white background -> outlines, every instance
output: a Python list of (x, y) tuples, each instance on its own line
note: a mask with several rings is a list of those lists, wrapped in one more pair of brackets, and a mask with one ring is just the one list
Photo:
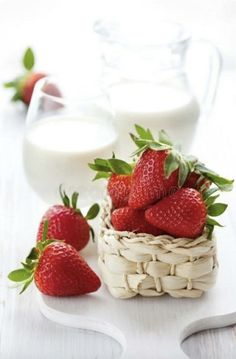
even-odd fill
[(151, 7), (157, 18), (168, 19), (184, 23), (191, 31), (195, 37), (205, 38), (213, 41), (219, 47), (223, 54), (225, 68), (234, 68), (236, 59), (236, 43), (235, 39), (236, 27), (236, 0), (153, 0), (139, 1), (125, 0), (127, 1), (90, 0), (0, 0), (0, 44), (1, 48), (0, 57), (0, 76), (5, 79), (8, 66), (16, 66), (24, 48), (30, 45), (34, 48), (38, 56), (38, 68), (54, 73), (64, 71), (76, 74), (79, 69), (83, 68), (91, 71), (94, 65), (94, 59), (96, 55), (94, 39), (92, 32), (92, 23), (97, 17), (119, 13), (128, 15), (132, 23), (132, 17), (139, 9), (143, 5)]

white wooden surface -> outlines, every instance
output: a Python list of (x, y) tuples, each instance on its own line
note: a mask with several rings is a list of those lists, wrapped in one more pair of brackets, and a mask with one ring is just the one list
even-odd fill
[(187, 354), (193, 359), (221, 359), (225, 357), (228, 359), (234, 359), (236, 356), (236, 347), (235, 343), (236, 335), (236, 326), (231, 326), (233, 327), (228, 327), (200, 332), (190, 337), (182, 343), (182, 347), (186, 354)]
[[(36, 359), (44, 357), (45, 359), (58, 358), (81, 358), (85, 359), (98, 358), (119, 358), (121, 351), (120, 345), (103, 335), (64, 327), (49, 321), (42, 316), (38, 307), (34, 288), (20, 297), (15, 290), (9, 288), (5, 279), (8, 271), (14, 268), (25, 255), (34, 241), (38, 223), (43, 211), (41, 204), (27, 185), (23, 174), (21, 160), (21, 143), (24, 126), (24, 112), (11, 106), (4, 105), (4, 97), (0, 112), (0, 257), (0, 269), (1, 273), (0, 286), (0, 324), (1, 340), (0, 355), (2, 359), (13, 359), (17, 358)], [(197, 144), (195, 153), (208, 162), (212, 167), (224, 172), (230, 177), (236, 177), (235, 124), (234, 125), (236, 92), (234, 92), (234, 85), (236, 78), (234, 72), (225, 72), (221, 82), (221, 87), (216, 108), (208, 124), (204, 124), (205, 135), (202, 131)], [(143, 339), (153, 339), (147, 335), (153, 328), (151, 322), (145, 324), (146, 338), (137, 336), (137, 327), (142, 325), (146, 313), (136, 313), (132, 320), (128, 316), (127, 327), (134, 325), (138, 344), (142, 344)], [(234, 217), (236, 213), (235, 193), (226, 196), (226, 200), (230, 202), (230, 210), (229, 217), (224, 219), (229, 223), (225, 233), (230, 233), (231, 238), (236, 236), (236, 226), (234, 222)], [(202, 340), (198, 341), (197, 354), (190, 350), (192, 358), (200, 358), (200, 352), (205, 353), (208, 346), (208, 354), (205, 358), (217, 358), (214, 349), (214, 342), (212, 338), (204, 345)], [(231, 310), (228, 303), (232, 304), (231, 297), (236, 304), (235, 295), (230, 286), (220, 295), (225, 295), (226, 303), (225, 311)], [(181, 311), (177, 310), (179, 301), (170, 301), (176, 310), (172, 321), (181, 321), (180, 314), (185, 312), (185, 306), (181, 303)], [(232, 339), (232, 334), (228, 334), (227, 341), (221, 341), (222, 345), (226, 347), (231, 346), (232, 358), (235, 357), (235, 345)], [(233, 263), (229, 263), (230, 271), (228, 279), (230, 284), (236, 275)], [(167, 344), (167, 351), (162, 358), (173, 359), (168, 353), (169, 348)], [(151, 300), (156, 307), (154, 314), (158, 314), (158, 298), (155, 303)], [(137, 351), (135, 358), (142, 358), (142, 351)], [(126, 305), (134, 313), (131, 300)], [(224, 237), (219, 239), (220, 247), (224, 246)], [(160, 298), (160, 304), (163, 308), (164, 298)], [(172, 323), (168, 323), (171, 332), (173, 332)], [(154, 337), (156, 343), (158, 346), (158, 337)], [(210, 314), (214, 305), (213, 301), (209, 313)], [(78, 302), (77, 309), (81, 309)], [(118, 300), (117, 307), (121, 306)], [(223, 347), (220, 352), (224, 352)]]

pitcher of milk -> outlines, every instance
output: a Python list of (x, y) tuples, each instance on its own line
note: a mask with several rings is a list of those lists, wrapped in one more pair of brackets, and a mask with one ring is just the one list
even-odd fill
[[(134, 149), (129, 138), (129, 132), (134, 130), (134, 124), (136, 123), (146, 128), (150, 128), (154, 133), (161, 129), (165, 129), (176, 143), (181, 144), (183, 149), (187, 151), (191, 147), (196, 131), (200, 115), (210, 108), (213, 102), (217, 86), (220, 69), (220, 58), (219, 53), (215, 47), (209, 43), (205, 42), (205, 47), (208, 46), (210, 59), (202, 96), (197, 97), (190, 83), (186, 68), (186, 56), (192, 41), (190, 35), (180, 24), (168, 22), (159, 22), (154, 18), (149, 18), (142, 22), (134, 16), (126, 21), (99, 20), (95, 22), (94, 29), (99, 38), (101, 47), (102, 70), (101, 79), (109, 94), (114, 111), (119, 132), (119, 155), (127, 158), (127, 153)], [(196, 62), (201, 61), (202, 53), (197, 52)], [(194, 73), (198, 76), (198, 65)]]

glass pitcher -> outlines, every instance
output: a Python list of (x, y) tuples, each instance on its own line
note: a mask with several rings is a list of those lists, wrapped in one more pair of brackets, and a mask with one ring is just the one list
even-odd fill
[[(197, 96), (192, 88), (186, 68), (186, 57), (191, 41), (191, 36), (180, 24), (168, 22), (159, 22), (155, 19), (148, 19), (144, 24), (132, 18), (132, 21), (99, 20), (95, 22), (94, 29), (100, 40), (102, 65), (101, 79), (108, 92), (116, 116), (117, 126), (119, 133), (119, 155), (127, 158), (127, 154), (134, 149), (129, 138), (129, 132), (134, 131), (134, 124), (136, 123), (146, 128), (150, 128), (154, 133), (161, 129), (165, 129), (176, 143), (180, 144), (185, 151), (190, 150), (196, 131), (200, 116), (209, 111), (214, 99), (218, 82), (221, 64), (219, 52), (213, 45), (205, 41), (201, 41), (208, 50), (209, 62), (202, 96)], [(197, 61), (201, 60), (203, 52), (197, 52)]]

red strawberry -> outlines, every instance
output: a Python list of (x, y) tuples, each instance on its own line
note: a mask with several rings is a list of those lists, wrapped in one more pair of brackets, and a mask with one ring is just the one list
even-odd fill
[(41, 292), (47, 295), (54, 296), (72, 296), (84, 294), (96, 291), (100, 287), (101, 283), (99, 278), (92, 270), (85, 261), (78, 253), (75, 248), (65, 243), (47, 240), (38, 243), (36, 247), (32, 249), (25, 262), (22, 263), (23, 267), (10, 273), (8, 277), (11, 280), (24, 285), (21, 294), (27, 287), (34, 279), (36, 285)]
[(133, 167), (129, 164), (122, 160), (115, 158), (113, 153), (113, 158), (107, 159), (102, 159), (98, 158), (94, 160), (94, 163), (89, 163), (89, 167), (93, 170), (98, 172), (97, 173), (94, 180), (102, 178), (108, 178), (108, 182), (107, 189), (112, 201), (113, 208), (119, 208), (128, 205), (128, 199), (130, 191), (132, 178), (132, 173)]
[(195, 188), (198, 190), (200, 190), (204, 185), (203, 192), (210, 187), (211, 183), (207, 178), (204, 178), (200, 179), (200, 177), (204, 177), (202, 175), (195, 172), (191, 172), (188, 176), (183, 186), (184, 187), (191, 188)]
[(144, 208), (176, 190), (178, 185), (178, 170), (173, 171), (169, 177), (165, 179), (164, 168), (164, 164), (169, 152), (166, 150), (159, 151), (148, 149), (143, 153), (136, 166), (133, 173), (131, 189), (128, 202), (131, 207), (136, 208)]
[[(22, 62), (24, 67), (24, 73), (13, 80), (4, 84), (5, 87), (14, 89), (14, 94), (11, 100), (14, 102), (21, 101), (28, 106), (31, 100), (32, 95), (36, 82), (40, 79), (45, 77), (46, 75), (45, 73), (37, 72), (33, 71), (34, 66), (35, 62), (35, 57), (33, 52), (31, 48), (28, 48), (25, 52), (23, 56)], [(45, 92), (52, 95), (61, 96), (59, 89), (54, 85), (52, 85), (46, 88)]]
[(24, 78), (24, 80), (21, 85), (21, 98), (23, 102), (27, 105), (30, 103), (34, 88), (37, 81), (46, 76), (47, 75), (43, 73), (31, 72)]
[(78, 193), (73, 193), (71, 202), (64, 192), (63, 194), (60, 189), (61, 197), (64, 205), (55, 205), (49, 208), (43, 217), (39, 226), (37, 237), (37, 241), (41, 241), (43, 234), (43, 228), (45, 220), (49, 220), (49, 224), (48, 233), (49, 238), (55, 238), (59, 240), (63, 240), (67, 243), (73, 246), (76, 250), (80, 250), (86, 246), (89, 240), (90, 234), (90, 229), (93, 232), (87, 221), (87, 220), (95, 218), (99, 211), (99, 207), (96, 203), (91, 207), (86, 216), (84, 217), (81, 212), (77, 207), (77, 203)]
[(53, 296), (71, 296), (84, 294), (96, 291), (100, 287), (101, 283), (99, 278), (91, 269), (82, 257), (77, 252), (75, 248), (67, 244), (56, 242), (58, 243), (53, 243), (46, 247), (41, 256), (34, 275), (35, 284), (42, 293)]
[(109, 195), (110, 195), (112, 202), (114, 208), (119, 208), (124, 207), (128, 205), (128, 200), (130, 191), (131, 183), (131, 175), (124, 175), (112, 174), (108, 181), (108, 185), (107, 186)]
[(111, 221), (115, 229), (119, 231), (129, 231), (137, 233), (148, 233), (156, 236), (162, 234), (163, 232), (154, 226), (148, 223), (145, 219), (145, 213), (143, 210), (139, 210), (133, 209), (129, 207), (125, 207), (114, 210), (111, 217)]
[(206, 206), (200, 193), (196, 190), (192, 188), (182, 188), (173, 194), (163, 199), (145, 211), (145, 219), (151, 224), (171, 235), (177, 237), (196, 238), (201, 234), (206, 223), (207, 215), (207, 211)]

